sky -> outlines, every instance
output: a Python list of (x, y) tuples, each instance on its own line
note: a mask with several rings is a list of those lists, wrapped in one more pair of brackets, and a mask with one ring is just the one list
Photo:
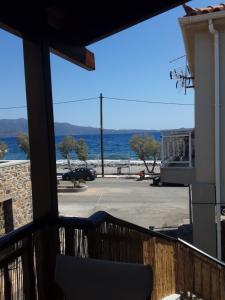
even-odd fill
[[(178, 22), (178, 18), (184, 15), (183, 7), (178, 7), (89, 46), (88, 49), (95, 53), (96, 71), (87, 71), (60, 58), (51, 54), (52, 89), (54, 102), (67, 101), (90, 98), (98, 98), (91, 100), (66, 104), (54, 105), (54, 118), (56, 122), (66, 122), (77, 125), (99, 127), (99, 96), (101, 92), (106, 97), (193, 104), (194, 102), (194, 90), (188, 89), (186, 96), (183, 89), (176, 89), (176, 81), (169, 78), (169, 70), (184, 68), (185, 64), (185, 57), (171, 64), (170, 61), (185, 54), (183, 40)], [(131, 102), (105, 99), (103, 101), (103, 108), (104, 128), (111, 129), (164, 129), (185, 127), (190, 128), (194, 126), (194, 106), (180, 106)], [(7, 107), (26, 105), (22, 40), (0, 29), (0, 108)], [(0, 119), (27, 118), (26, 109), (0, 109)], [(218, 4), (222, 1), (194, 0), (187, 4), (193, 7), (204, 7)]]

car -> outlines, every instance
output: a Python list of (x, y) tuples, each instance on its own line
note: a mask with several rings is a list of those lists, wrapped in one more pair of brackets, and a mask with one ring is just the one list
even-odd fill
[(97, 176), (97, 171), (92, 168), (77, 168), (77, 169), (67, 172), (62, 175), (62, 180), (77, 180), (81, 179), (86, 180), (94, 180)]
[(161, 180), (161, 176), (159, 175), (155, 176), (151, 179), (153, 180), (152, 186), (164, 186), (179, 187), (187, 187), (188, 185), (189, 184), (176, 183), (162, 182)]

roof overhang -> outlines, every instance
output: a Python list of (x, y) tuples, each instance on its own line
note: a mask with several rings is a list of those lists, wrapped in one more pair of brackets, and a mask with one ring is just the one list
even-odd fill
[(160, 0), (116, 1), (80, 1), (78, 4), (77, 1), (62, 0), (30, 1), (26, 0), (16, 1), (9, 0), (0, 5), (0, 27), (9, 31), (23, 38), (44, 38), (49, 44), (50, 49), (55, 53), (68, 60), (78, 64), (90, 70), (94, 69), (94, 55), (84, 47), (127, 28), (189, 1), (189, 0)]
[(194, 57), (194, 51), (195, 35), (197, 32), (204, 31), (209, 33), (209, 20), (213, 20), (215, 25), (216, 29), (220, 30), (220, 28), (225, 28), (225, 11), (218, 11), (220, 12), (216, 12), (198, 15), (190, 16), (186, 16), (179, 19), (179, 21), (184, 41), (185, 47), (186, 52), (192, 76), (194, 77), (195, 70)]

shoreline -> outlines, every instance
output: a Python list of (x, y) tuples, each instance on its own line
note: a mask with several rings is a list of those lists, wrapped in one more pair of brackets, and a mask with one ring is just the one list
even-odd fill
[[(124, 166), (124, 165), (137, 166), (144, 165), (144, 162), (140, 160), (135, 160), (117, 159), (104, 159), (104, 166), (116, 167), (121, 165)], [(92, 165), (101, 166), (101, 160), (99, 159), (95, 159), (97, 160), (87, 160), (87, 165)], [(84, 161), (70, 159), (71, 165), (79, 166), (83, 166), (85, 165)], [(61, 160), (56, 160), (56, 165), (58, 165), (63, 166), (68, 165), (67, 160), (63, 159)], [(151, 166), (152, 165), (154, 161), (152, 160), (146, 160), (146, 163)], [(161, 165), (161, 161), (157, 159), (156, 163), (157, 167)]]
[[(118, 174), (123, 175), (133, 175), (138, 173), (143, 170), (145, 170), (147, 175), (147, 171), (143, 161), (139, 160), (122, 160), (124, 159), (116, 160), (111, 160), (105, 159), (104, 162), (104, 173), (107, 175), (113, 175)], [(56, 163), (57, 169), (57, 173), (61, 174), (66, 172), (69, 171), (67, 160), (57, 160)], [(101, 160), (87, 160), (87, 167), (96, 169), (98, 175), (100, 175), (102, 172)], [(80, 167), (85, 167), (85, 165), (83, 161), (75, 160), (71, 160), (71, 167), (75, 169), (75, 168)], [(160, 173), (160, 171), (161, 161), (157, 160), (155, 168), (154, 173)], [(151, 160), (146, 161), (146, 162), (149, 167), (149, 169), (151, 169), (153, 162), (153, 160)]]
[[(146, 174), (148, 173), (144, 164), (142, 160), (124, 160), (122, 159), (116, 160), (104, 159), (104, 173), (107, 175), (137, 175), (140, 171), (145, 170)], [(69, 171), (67, 160), (56, 160), (56, 164), (57, 174), (62, 174)], [(87, 160), (87, 167), (96, 169), (98, 175), (102, 174), (101, 160)], [(4, 167), (5, 166), (12, 163), (16, 164), (29, 162), (29, 160), (0, 160), (0, 166)], [(71, 165), (72, 169), (81, 167), (85, 167), (85, 162), (78, 160), (71, 160)], [(155, 168), (154, 173), (160, 173), (161, 161), (157, 161)], [(150, 171), (153, 163), (153, 160), (146, 161)]]

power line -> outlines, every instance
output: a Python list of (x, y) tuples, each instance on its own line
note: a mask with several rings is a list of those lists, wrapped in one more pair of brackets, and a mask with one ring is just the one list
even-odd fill
[[(106, 99), (118, 101), (134, 102), (138, 103), (157, 104), (167, 105), (186, 106), (194, 106), (194, 104), (186, 103), (172, 102), (158, 101), (154, 101), (139, 99), (131, 99), (123, 98), (109, 97), (105, 96), (102, 98)], [(87, 101), (96, 100), (100, 98), (98, 97), (89, 97), (91, 98), (86, 98), (73, 100), (63, 101), (54, 102), (52, 103), (56, 105), (73, 103), (79, 102), (83, 102)], [(0, 107), (0, 110), (22, 109), (26, 108), (26, 106), (25, 106), (13, 106), (9, 107)]]
[[(93, 97), (89, 98), (79, 99), (73, 100), (63, 101), (57, 102), (53, 102), (53, 104), (57, 105), (61, 104), (65, 104), (79, 102), (87, 101), (92, 100), (96, 100), (99, 98), (97, 97)], [(12, 106), (10, 107), (0, 107), (0, 110), (5, 110), (16, 109), (27, 108), (27, 106)]]
[(138, 99), (134, 99), (118, 98), (104, 96), (103, 98), (111, 100), (123, 101), (132, 102), (142, 103), (155, 104), (171, 105), (184, 106), (194, 106), (194, 104), (186, 103), (171, 102), (157, 101), (153, 101)]
[(185, 57), (187, 56), (185, 55), (178, 57), (168, 62), (171, 63), (172, 63)]
[(11, 106), (13, 107), (0, 107), (0, 110), (6, 110), (15, 109), (26, 108), (26, 106), (13, 106), (15, 107)]
[(75, 100), (63, 101), (58, 102), (54, 102), (52, 103), (57, 105), (60, 104), (64, 104), (71, 103), (80, 102), (92, 100), (96, 100), (100, 98), (98, 97), (91, 97), (89, 98), (79, 99)]

